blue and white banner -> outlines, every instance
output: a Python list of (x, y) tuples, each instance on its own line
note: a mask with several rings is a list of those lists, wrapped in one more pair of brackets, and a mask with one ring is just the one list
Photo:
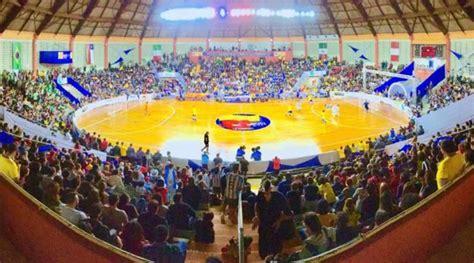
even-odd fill
[(40, 51), (40, 55), (39, 62), (42, 64), (70, 64), (73, 62), (72, 57), (72, 52), (70, 51)]

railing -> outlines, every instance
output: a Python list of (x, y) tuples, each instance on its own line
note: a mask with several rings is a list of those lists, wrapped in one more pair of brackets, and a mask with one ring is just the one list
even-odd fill
[(242, 200), (242, 194), (243, 193), (239, 192), (238, 197), (238, 219), (237, 217), (238, 222), (237, 227), (238, 225), (238, 243), (239, 259), (239, 263), (245, 263), (245, 256), (244, 237), (244, 228), (243, 219)]

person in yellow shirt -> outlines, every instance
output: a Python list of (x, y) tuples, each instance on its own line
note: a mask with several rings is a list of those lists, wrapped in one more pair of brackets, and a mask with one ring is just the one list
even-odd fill
[(464, 166), (464, 159), (462, 154), (456, 152), (457, 148), (455, 144), (452, 140), (446, 140), (441, 143), (441, 152), (443, 153), (444, 159), (438, 163), (438, 168), (436, 178), (438, 189), (440, 189), (450, 182), (451, 182), (461, 174), (463, 170)]
[(349, 220), (348, 221), (348, 225), (352, 227), (358, 227), (360, 217), (361, 217), (360, 213), (356, 210), (355, 209), (355, 203), (353, 199), (351, 198), (347, 198), (344, 205), (343, 210), (347, 215)]
[(336, 196), (333, 189), (331, 185), (328, 181), (327, 178), (324, 177), (320, 179), (319, 191), (325, 200), (331, 205), (335, 203), (336, 201)]
[(16, 182), (19, 182), (20, 178), (19, 169), (19, 167), (14, 160), (17, 153), (17, 148), (16, 144), (12, 143), (13, 144), (8, 144), (4, 145), (4, 151), (2, 155), (0, 155), (0, 174), (2, 174), (12, 179)]
[(126, 156), (127, 148), (124, 144), (125, 143), (121, 142), (120, 149), (120, 155), (121, 157), (125, 157)]

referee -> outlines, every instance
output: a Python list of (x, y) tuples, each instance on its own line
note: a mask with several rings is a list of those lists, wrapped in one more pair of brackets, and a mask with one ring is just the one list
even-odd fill
[(205, 151), (209, 151), (209, 133), (207, 130), (204, 135), (204, 147), (200, 150), (202, 151), (207, 150)]

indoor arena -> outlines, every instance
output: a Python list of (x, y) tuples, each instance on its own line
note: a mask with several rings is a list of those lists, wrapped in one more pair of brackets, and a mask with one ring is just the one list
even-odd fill
[(0, 263), (110, 262), (207, 263), (371, 262), (474, 263), (474, 1), (464, 0), (280, 0), (269, 1), (97, 0), (0, 0), (0, 212)]

